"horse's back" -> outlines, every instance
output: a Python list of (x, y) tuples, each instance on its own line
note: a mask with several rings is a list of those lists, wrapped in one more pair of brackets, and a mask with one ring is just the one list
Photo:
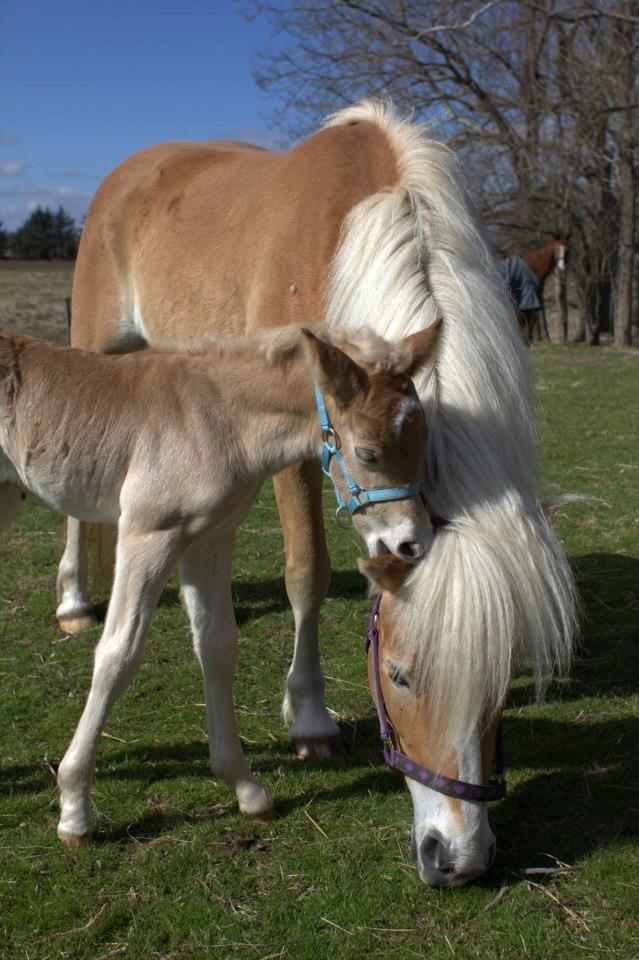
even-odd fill
[(359, 200), (394, 181), (395, 166), (391, 148), (371, 124), (361, 124), (323, 130), (288, 153), (275, 153), (237, 142), (171, 143), (144, 149), (121, 164), (101, 185), (92, 204), (83, 233), (76, 268), (72, 314), (72, 343), (96, 350), (127, 350), (143, 344), (196, 339), (212, 332), (225, 333), (264, 325), (319, 321), (322, 317), (328, 269), (345, 215)]
[[(94, 350), (128, 350), (151, 340), (178, 337), (179, 330), (165, 330), (172, 316), (178, 320), (193, 311), (189, 290), (195, 285), (213, 310), (217, 305), (207, 289), (208, 273), (197, 254), (197, 236), (202, 237), (202, 220), (206, 223), (206, 241), (215, 240), (229, 215), (227, 178), (232, 177), (231, 170), (246, 168), (249, 182), (259, 180), (258, 169), (271, 153), (246, 145), (224, 141), (200, 143), (172, 142), (143, 149), (123, 162), (102, 182), (93, 200), (83, 230), (74, 274), (71, 343)], [(206, 210), (202, 210), (201, 174), (211, 186), (206, 192)], [(147, 327), (141, 316), (154, 318)], [(193, 333), (200, 337), (205, 330)]]

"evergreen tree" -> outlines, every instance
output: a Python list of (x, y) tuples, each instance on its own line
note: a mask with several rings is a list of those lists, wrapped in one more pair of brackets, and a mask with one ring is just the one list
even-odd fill
[(13, 235), (11, 247), (14, 257), (21, 259), (74, 259), (77, 250), (78, 234), (73, 218), (60, 206), (56, 212), (38, 206), (22, 225)]
[(7, 232), (3, 227), (2, 221), (0, 221), (0, 259), (7, 257), (9, 236)]

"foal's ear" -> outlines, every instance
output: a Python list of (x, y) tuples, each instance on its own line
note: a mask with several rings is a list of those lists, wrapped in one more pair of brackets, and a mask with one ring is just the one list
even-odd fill
[(394, 555), (390, 554), (384, 554), (376, 557), (357, 560), (359, 570), (368, 580), (373, 592), (379, 592), (388, 591), (392, 593), (396, 593), (413, 567)]
[(395, 371), (413, 377), (435, 358), (440, 339), (443, 318), (439, 316), (430, 326), (423, 330), (408, 336), (401, 341), (398, 352), (398, 362), (395, 366)]
[(347, 408), (356, 396), (367, 384), (368, 376), (366, 372), (339, 348), (320, 339), (308, 329), (301, 328), (303, 346), (307, 362), (311, 369), (322, 391), (332, 396), (341, 408)]

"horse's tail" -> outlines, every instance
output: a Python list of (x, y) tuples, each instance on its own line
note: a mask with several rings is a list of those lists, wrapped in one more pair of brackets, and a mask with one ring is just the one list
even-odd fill
[[(0, 334), (0, 426), (2, 430), (3, 443), (7, 444), (15, 421), (15, 402), (23, 377), (20, 362), (21, 341), (9, 335)], [(10, 459), (0, 444), (0, 474), (5, 478), (0, 484), (0, 532), (8, 531), (26, 496), (16, 484), (10, 481), (17, 477)]]
[(87, 534), (86, 538), (89, 573), (92, 582), (100, 589), (108, 591), (112, 584), (115, 565), (115, 552), (117, 540), (117, 527), (111, 524), (87, 523)]
[(332, 269), (327, 321), (344, 329), (370, 323), (379, 334), (394, 340), (429, 325), (439, 315), (443, 315), (442, 343), (435, 369), (416, 385), (429, 416), (429, 449), (424, 468), (424, 486), (431, 513), (450, 522), (436, 537), (434, 546), (407, 580), (397, 635), (403, 637), (407, 655), (431, 701), (436, 697), (448, 722), (450, 738), (460, 743), (502, 706), (514, 664), (532, 658), (540, 687), (554, 668), (561, 672), (569, 664), (577, 610), (575, 587), (566, 555), (537, 504), (535, 422), (527, 359), (505, 285), (483, 236), (454, 157), (446, 147), (428, 138), (423, 127), (400, 119), (389, 105), (366, 102), (338, 113), (331, 123), (362, 121), (376, 124), (395, 153), (398, 170), (396, 186), (365, 198), (348, 213)]
[(15, 484), (9, 483), (0, 483), (0, 532), (4, 532), (9, 529), (22, 504), (25, 499), (25, 495)]

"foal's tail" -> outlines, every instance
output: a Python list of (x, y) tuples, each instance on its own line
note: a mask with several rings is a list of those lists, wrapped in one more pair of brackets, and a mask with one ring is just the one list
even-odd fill
[(0, 486), (0, 533), (8, 530), (25, 499), (25, 495), (18, 487), (11, 483), (2, 483)]

